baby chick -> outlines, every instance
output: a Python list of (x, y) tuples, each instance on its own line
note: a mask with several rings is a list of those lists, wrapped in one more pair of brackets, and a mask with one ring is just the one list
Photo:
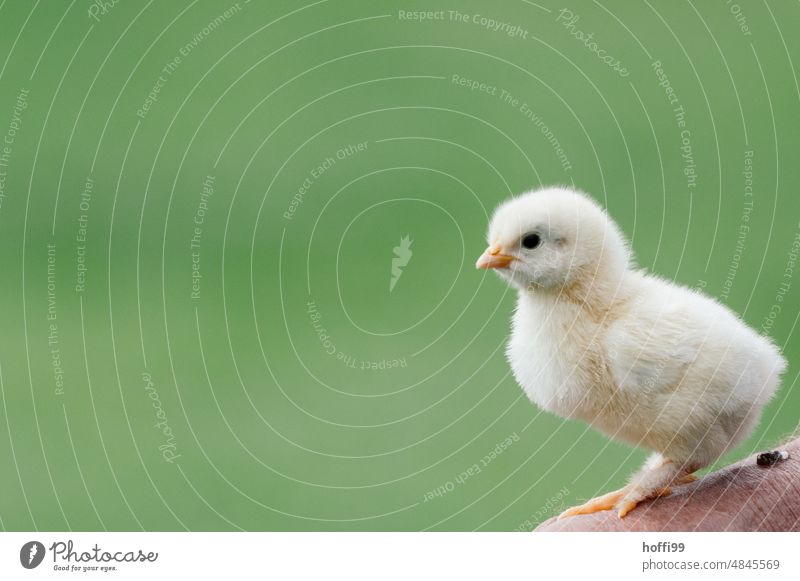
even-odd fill
[(491, 220), (488, 238), (490, 246), (477, 261), (477, 269), (493, 269), (519, 292), (506, 354), (515, 377), (530, 399), (544, 409), (565, 418), (582, 420), (609, 436), (654, 452), (624, 488), (565, 511), (561, 517), (616, 508), (621, 518), (645, 499), (669, 494), (671, 485), (694, 481), (694, 472), (706, 466), (746, 438), (757, 425), (762, 410), (775, 391), (787, 363), (773, 343), (744, 324), (734, 312), (706, 295), (635, 269), (627, 241), (612, 219), (587, 195), (564, 188), (549, 188), (512, 198), (498, 207)]

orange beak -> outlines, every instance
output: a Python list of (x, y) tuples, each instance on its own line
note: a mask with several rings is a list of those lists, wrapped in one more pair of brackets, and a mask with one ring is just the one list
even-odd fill
[(481, 269), (503, 268), (507, 268), (514, 259), (514, 257), (501, 253), (502, 248), (500, 244), (496, 243), (490, 246), (479, 258), (476, 263), (476, 268)]

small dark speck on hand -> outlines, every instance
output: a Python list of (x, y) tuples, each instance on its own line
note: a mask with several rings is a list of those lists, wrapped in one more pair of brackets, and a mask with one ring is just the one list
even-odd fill
[(774, 451), (762, 452), (757, 457), (756, 461), (758, 466), (772, 466), (781, 461), (788, 459), (789, 455), (787, 451), (776, 450)]

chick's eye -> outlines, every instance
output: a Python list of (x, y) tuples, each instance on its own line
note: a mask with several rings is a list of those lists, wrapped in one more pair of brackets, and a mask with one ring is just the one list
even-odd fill
[(539, 235), (535, 233), (531, 233), (524, 236), (521, 241), (522, 246), (527, 249), (533, 249), (539, 246), (541, 242), (541, 239)]

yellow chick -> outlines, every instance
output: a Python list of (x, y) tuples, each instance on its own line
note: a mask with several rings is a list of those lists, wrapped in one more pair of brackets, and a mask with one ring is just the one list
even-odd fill
[(776, 390), (787, 363), (773, 343), (746, 325), (732, 310), (703, 294), (634, 268), (629, 246), (618, 226), (593, 199), (582, 193), (563, 188), (550, 188), (527, 193), (502, 203), (493, 214), (488, 235), (489, 247), (477, 261), (477, 268), (492, 269), (519, 292), (506, 354), (516, 379), (531, 400), (544, 409), (565, 418), (583, 420), (608, 436), (654, 452), (625, 487), (563, 512), (562, 517), (616, 508), (621, 518), (645, 499), (669, 494), (671, 485), (694, 481), (694, 472), (708, 465), (746, 438), (758, 423), (763, 408)]

